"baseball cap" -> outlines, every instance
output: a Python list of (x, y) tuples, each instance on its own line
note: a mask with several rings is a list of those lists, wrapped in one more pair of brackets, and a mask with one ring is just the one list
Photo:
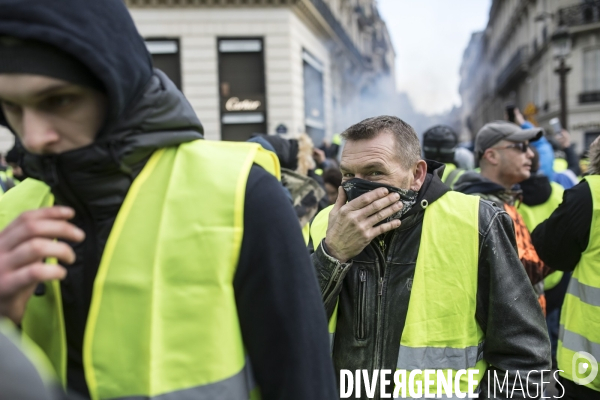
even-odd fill
[(489, 123), (483, 126), (476, 135), (475, 144), (475, 154), (479, 160), (482, 156), (486, 149), (490, 148), (500, 141), (505, 140), (514, 142), (535, 141), (541, 138), (543, 134), (543, 129), (538, 127), (529, 129), (522, 129), (516, 124), (507, 121), (497, 120)]

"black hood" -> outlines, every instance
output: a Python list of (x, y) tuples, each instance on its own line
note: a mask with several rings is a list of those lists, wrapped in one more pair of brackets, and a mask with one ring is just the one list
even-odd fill
[(466, 194), (493, 194), (506, 191), (507, 190), (503, 186), (483, 177), (479, 173), (472, 171), (467, 171), (458, 179), (454, 185), (454, 190)]
[(522, 202), (529, 206), (536, 206), (545, 203), (550, 197), (552, 193), (552, 187), (548, 178), (548, 177), (542, 174), (532, 174), (528, 179), (520, 183), (520, 186), (523, 192)]
[[(152, 68), (152, 59), (122, 0), (83, 1), (79, 0), (0, 0), (0, 35), (40, 41), (57, 47), (79, 60), (101, 81), (108, 97), (108, 112), (105, 122), (94, 143), (88, 146), (56, 155), (37, 156), (26, 152), (23, 167), (28, 174), (49, 184), (57, 195), (59, 181), (71, 179), (71, 174), (76, 171), (81, 176), (72, 183), (80, 193), (89, 188), (86, 180), (97, 181), (100, 175), (128, 175), (129, 182), (143, 165), (143, 161), (157, 148), (170, 146), (196, 139), (202, 138), (203, 129), (193, 110), (183, 95), (163, 73)], [(0, 124), (6, 124), (0, 112)], [(115, 167), (122, 173), (116, 174)]]
[(473, 195), (477, 194), (487, 200), (490, 200), (498, 204), (503, 203), (514, 205), (515, 201), (522, 197), (522, 191), (519, 185), (514, 185), (511, 189), (507, 189), (503, 186), (488, 179), (476, 172), (472, 171), (467, 171), (458, 179), (454, 185), (454, 190), (466, 194)]
[[(109, 99), (108, 123), (115, 122), (123, 115), (128, 106), (143, 89), (152, 75), (152, 59), (122, 0), (83, 1), (79, 0), (0, 0), (0, 35), (40, 41), (54, 46), (73, 56), (84, 64), (103, 84)], [(106, 130), (111, 130), (107, 124)]]

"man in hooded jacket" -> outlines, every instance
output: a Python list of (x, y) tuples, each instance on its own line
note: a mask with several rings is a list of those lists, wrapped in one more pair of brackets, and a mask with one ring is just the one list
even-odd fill
[[(9, 233), (0, 237), (0, 314), (8, 317), (44, 350), (65, 388), (93, 399), (166, 396), (170, 398), (244, 399), (261, 395), (263, 399), (330, 399), (335, 396), (334, 376), (329, 357), (325, 318), (313, 270), (300, 233), (295, 216), (275, 177), (279, 166), (273, 155), (254, 145), (202, 141), (203, 128), (186, 99), (162, 72), (152, 69), (151, 58), (122, 0), (107, 0), (100, 2), (26, 0), (0, 0), (0, 121), (21, 138), (25, 151), (22, 165), (30, 178), (1, 198), (0, 227)], [(52, 257), (68, 265), (68, 272), (52, 263)]]

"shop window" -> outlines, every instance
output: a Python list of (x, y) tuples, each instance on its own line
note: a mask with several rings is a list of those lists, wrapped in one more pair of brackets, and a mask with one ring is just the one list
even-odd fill
[(595, 130), (597, 131), (589, 131), (584, 133), (584, 151), (590, 150), (589, 149), (593, 141), (599, 136), (600, 136), (600, 130)]
[(600, 48), (584, 51), (584, 91), (588, 92), (595, 91), (600, 91)]
[(312, 139), (316, 147), (320, 146), (325, 137), (325, 118), (324, 95), (323, 68), (322, 63), (306, 51), (303, 51), (303, 67), (304, 89), (305, 120), (306, 132)]
[(154, 67), (159, 69), (165, 73), (175, 84), (181, 91), (182, 87), (180, 52), (179, 39), (171, 39), (149, 38), (144, 41), (152, 57)]
[(236, 38), (218, 39), (219, 84), (221, 119), (221, 135), (223, 140), (236, 141), (244, 141), (248, 139), (254, 134), (266, 134), (266, 100), (265, 77), (263, 43), (262, 39)]

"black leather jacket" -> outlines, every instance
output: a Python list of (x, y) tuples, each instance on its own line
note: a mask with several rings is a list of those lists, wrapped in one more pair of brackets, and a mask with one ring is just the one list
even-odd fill
[[(411, 286), (419, 248), (424, 210), (420, 205), (423, 198), (431, 204), (450, 189), (440, 181), (443, 165), (428, 161), (428, 175), (414, 207), (402, 220), (402, 225), (389, 235), (383, 247), (379, 239), (375, 240), (346, 266), (335, 262), (326, 254), (321, 243), (312, 256), (328, 316), (332, 315), (337, 299), (339, 303), (337, 326), (333, 351), (333, 358), (336, 370), (347, 369), (354, 371), (358, 369), (396, 369), (399, 347), (409, 303)], [(533, 290), (518, 257), (512, 223), (509, 216), (490, 202), (481, 199), (479, 215), (479, 268), (476, 319), (486, 335), (482, 356), (487, 360), (493, 387), (493, 370), (501, 383), (508, 372), (508, 384), (501, 393), (511, 392), (517, 369), (525, 386), (525, 377), (530, 370), (550, 370), (550, 344), (544, 318)], [(540, 374), (531, 373), (529, 382), (530, 398), (537, 398), (534, 384)], [(487, 374), (480, 386), (482, 392), (479, 398), (487, 398)], [(521, 393), (518, 380), (513, 398), (518, 398)], [(550, 380), (548, 371), (544, 376), (545, 381)], [(444, 274), (442, 265), (439, 273)]]

